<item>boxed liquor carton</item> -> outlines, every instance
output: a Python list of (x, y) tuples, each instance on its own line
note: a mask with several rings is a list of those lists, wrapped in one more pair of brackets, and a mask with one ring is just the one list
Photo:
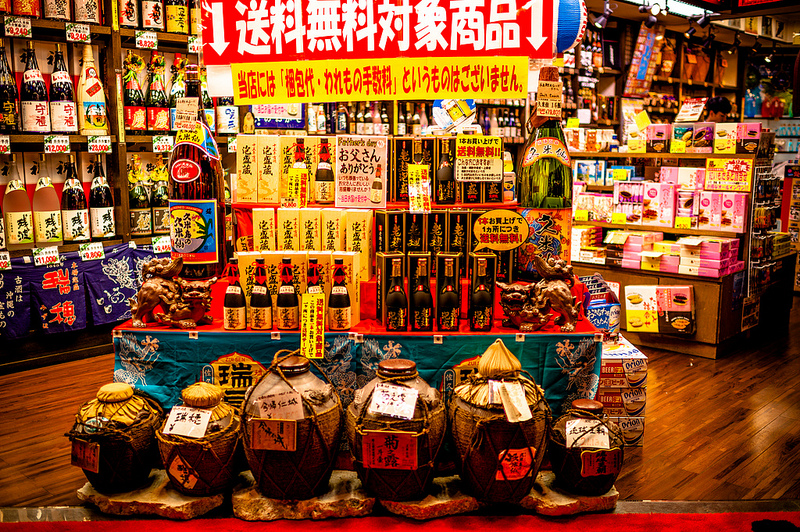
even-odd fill
[[(461, 284), (458, 272), (462, 267), (460, 264), (463, 256), (459, 253), (447, 252), (442, 252), (436, 255), (436, 281), (437, 293), (440, 292), (445, 284), (446, 276), (445, 261), (448, 259), (453, 259), (453, 278), (454, 287), (459, 302), (462, 301), (461, 294)], [(437, 330), (452, 331), (457, 331), (461, 305), (459, 303), (459, 310), (453, 314), (449, 314), (445, 315), (440, 307), (438, 299), (435, 302), (437, 321)]]
[(487, 182), (483, 184), (483, 201), (486, 203), (503, 203), (503, 184), (502, 180), (497, 182)]
[(255, 251), (267, 251), (276, 250), (276, 245), (275, 208), (255, 208), (253, 211), (253, 245)]
[(426, 235), (425, 226), (425, 216), (420, 213), (413, 213), (407, 212), (405, 215), (405, 239), (404, 237), (405, 250), (407, 253), (416, 252), (423, 252), (425, 245), (424, 235)]
[(276, 229), (277, 249), (283, 251), (299, 250), (300, 210), (295, 208), (282, 208), (277, 210), (277, 225)]
[(319, 250), (322, 249), (321, 236), (320, 208), (300, 208), (299, 244), (300, 250), (307, 251)]
[[(281, 179), (279, 158), (280, 144), (280, 137), (275, 135), (256, 135), (257, 143), (258, 164), (257, 199), (258, 203), (280, 203), (280, 187)], [(237, 144), (237, 157), (241, 146)]]
[(371, 278), (372, 274), (372, 232), (373, 214), (371, 210), (363, 209), (347, 209), (345, 222), (346, 244), (346, 250), (356, 252), (360, 254), (359, 265), (360, 270), (358, 273), (360, 279), (367, 280)]
[[(460, 209), (453, 209), (448, 211), (448, 231), (445, 240), (447, 244), (447, 251), (453, 253), (458, 253), (463, 257), (467, 257), (467, 247), (470, 236), (469, 219), (468, 220), (469, 211)], [(457, 276), (464, 277), (466, 265), (460, 260), (459, 269)]]
[(595, 400), (603, 404), (605, 413), (610, 416), (644, 416), (646, 408), (646, 388), (640, 386), (638, 387), (630, 387), (598, 388)]
[[(455, 137), (449, 136), (445, 137), (437, 137), (434, 142), (434, 154), (433, 169), (439, 169), (441, 165), (443, 157), (447, 157), (452, 167), (454, 160), (453, 155), (455, 152)], [(457, 193), (455, 190), (452, 198), (448, 198), (443, 201), (443, 197), (440, 188), (440, 184), (434, 173), (434, 183), (433, 196), (436, 203), (440, 205), (451, 204), (455, 202)], [(459, 183), (455, 183), (455, 189), (460, 188)]]
[(313, 162), (314, 152), (311, 143), (313, 143), (313, 137), (301, 137), (293, 135), (285, 135), (280, 137), (280, 151), (279, 155), (280, 173), (280, 188), (279, 190), (280, 198), (288, 197), (289, 171), (292, 167), (294, 163), (294, 157), (295, 147), (299, 138), (303, 139), (305, 154), (305, 159), (306, 169), (309, 170), (309, 176), (306, 184), (307, 192), (310, 192), (311, 186), (311, 175), (310, 170), (313, 166)]
[(361, 320), (361, 282), (367, 279), (360, 278), (358, 273), (360, 270), (360, 254), (353, 252), (339, 251), (331, 252), (331, 267), (336, 258), (342, 258), (346, 279), (347, 289), (349, 293), (351, 301), (351, 313), (352, 325), (357, 325)]
[[(447, 211), (443, 210), (433, 210), (425, 215), (426, 221), (425, 225), (427, 232), (427, 241), (424, 250), (430, 252), (433, 258), (440, 252), (446, 251), (448, 230), (447, 224), (448, 220)], [(433, 272), (436, 272), (436, 264), (433, 264)]]
[(258, 197), (257, 192), (257, 175), (259, 167), (257, 152), (257, 137), (254, 135), (239, 135), (237, 140), (236, 167), (236, 181), (233, 186), (234, 201), (241, 202), (256, 202)]
[(433, 177), (433, 161), (434, 137), (423, 138), (415, 137), (393, 137), (392, 142), (393, 152), (392, 165), (392, 178), (391, 197), (393, 201), (408, 201), (408, 164), (424, 164), (429, 166), (429, 175)]
[(470, 203), (474, 204), (483, 202), (482, 191), (482, 184), (479, 182), (464, 182), (464, 193), (462, 201), (464, 203)]
[(321, 224), (321, 249), (327, 251), (345, 251), (345, 211), (341, 209), (329, 208), (324, 208), (320, 210)]
[(390, 285), (392, 273), (392, 263), (395, 258), (401, 260), (402, 267), (401, 271), (404, 276), (406, 271), (405, 266), (406, 258), (405, 254), (397, 252), (380, 252), (376, 254), (376, 320), (385, 326), (387, 317), (386, 314), (385, 298)]
[(718, 123), (715, 128), (714, 153), (731, 154), (735, 154), (737, 146), (738, 124), (736, 123)]
[(645, 386), (647, 382), (647, 370), (648, 358), (620, 334), (616, 341), (611, 340), (603, 343), (602, 348), (600, 378), (599, 388), (635, 388)]
[(618, 425), (622, 432), (624, 441), (626, 446), (643, 446), (643, 440), (645, 424), (645, 416), (625, 416), (623, 417), (610, 417), (610, 420)]

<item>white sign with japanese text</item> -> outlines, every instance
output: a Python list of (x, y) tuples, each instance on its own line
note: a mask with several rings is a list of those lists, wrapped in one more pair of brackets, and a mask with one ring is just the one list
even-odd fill
[(415, 389), (388, 383), (381, 382), (375, 386), (371, 402), (368, 409), (368, 413), (375, 415), (381, 414), (393, 417), (410, 420), (414, 417), (415, 408), (419, 392)]
[(609, 443), (608, 428), (601, 422), (594, 419), (574, 419), (566, 421), (566, 444), (567, 448), (575, 447), (609, 449)]
[(163, 429), (163, 434), (171, 434), (195, 438), (199, 438), (204, 436), (211, 417), (211, 410), (193, 408), (184, 406), (174, 406), (172, 409)]
[(265, 419), (300, 420), (305, 418), (303, 409), (302, 400), (299, 392), (295, 390), (262, 396), (257, 398), (254, 402), (258, 405), (260, 416)]

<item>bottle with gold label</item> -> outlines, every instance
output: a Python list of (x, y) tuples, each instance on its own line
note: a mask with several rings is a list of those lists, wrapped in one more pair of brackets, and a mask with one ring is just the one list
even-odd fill
[[(62, 224), (62, 215), (59, 197), (54, 188), (45, 163), (45, 156), (41, 153), (41, 159), (38, 169), (39, 177), (33, 199), (33, 208), (35, 228), (35, 238), (37, 247), (54, 246), (59, 246), (63, 243)], [(82, 240), (88, 239), (88, 210), (84, 221), (82, 216), (80, 236)], [(70, 180), (64, 186), (65, 191), (70, 184)], [(85, 194), (83, 200), (85, 208)], [(80, 182), (76, 180), (78, 187)]]
[(382, 165), (378, 164), (376, 170), (375, 176), (372, 182), (370, 195), (369, 197), (371, 202), (375, 204), (379, 204), (382, 202), (384, 193), (383, 191), (382, 170)]
[(78, 87), (78, 121), (81, 135), (108, 135), (108, 126), (106, 100), (103, 86), (94, 63), (92, 48), (88, 43), (83, 49), (83, 59)]
[(413, 331), (432, 331), (434, 318), (433, 307), (433, 301), (429, 285), (429, 279), (428, 258), (419, 258), (417, 261), (417, 270), (415, 276), (416, 280), (411, 299), (411, 326)]
[(240, 284), (239, 277), (238, 259), (234, 257), (229, 260), (226, 270), (228, 283), (224, 298), (223, 305), (223, 325), (225, 330), (245, 330), (247, 326), (247, 313), (246, 302), (242, 288)]
[(333, 284), (328, 304), (328, 329), (332, 331), (345, 331), (350, 329), (352, 316), (351, 311), (351, 302), (347, 287), (345, 268), (341, 258), (335, 258), (332, 273)]
[(165, 0), (166, 20), (166, 31), (169, 33), (174, 33), (189, 34), (189, 13), (187, 0)]
[(284, 257), (280, 267), (280, 279), (281, 283), (279, 288), (276, 302), (277, 304), (277, 328), (280, 330), (297, 330), (299, 327), (299, 299), (293, 281), (294, 278), (292, 264), (290, 258)]
[(272, 304), (272, 295), (266, 282), (267, 276), (264, 258), (260, 257), (255, 260), (254, 279), (254, 284), (252, 288), (250, 300), (250, 328), (253, 330), (271, 330), (273, 327)]
[(474, 285), (471, 291), (469, 305), (469, 317), (470, 329), (473, 331), (488, 331), (492, 329), (493, 309), (493, 298), (490, 289), (490, 279), (487, 274), (488, 262), (486, 258), (477, 258), (476, 263), (476, 277)]
[(408, 327), (408, 301), (404, 287), (404, 278), (401, 258), (393, 258), (391, 265), (391, 273), (390, 284), (385, 298), (386, 314), (386, 331), (406, 331)]
[(459, 327), (460, 300), (459, 293), (456, 286), (454, 258), (444, 258), (444, 264), (443, 283), (439, 289), (436, 308), (437, 312), (437, 326), (439, 331), (458, 331)]
[(78, 178), (74, 160), (74, 154), (70, 154), (66, 169), (67, 175), (61, 198), (61, 212), (64, 223), (64, 242), (80, 242), (88, 240), (90, 235), (89, 226), (90, 215), (86, 196), (81, 182)]

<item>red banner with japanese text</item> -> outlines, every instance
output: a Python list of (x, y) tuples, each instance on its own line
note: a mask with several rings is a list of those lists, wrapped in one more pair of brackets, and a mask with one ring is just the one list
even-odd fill
[(545, 59), (554, 57), (557, 0), (376, 0), (210, 0), (202, 2), (204, 60), (207, 65), (217, 65), (314, 59), (341, 59), (419, 57), (495, 56), (514, 55)]

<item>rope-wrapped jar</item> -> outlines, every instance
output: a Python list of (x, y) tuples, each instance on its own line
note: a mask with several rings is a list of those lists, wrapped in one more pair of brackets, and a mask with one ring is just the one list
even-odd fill
[[(310, 371), (312, 361), (287, 350), (277, 352), (267, 373), (248, 392), (242, 405), (243, 426), (243, 440), (246, 457), (260, 492), (266, 497), (276, 499), (307, 500), (323, 493), (328, 489), (333, 466), (339, 449), (343, 418), (343, 410), (339, 396), (323, 371), (314, 364), (318, 371), (328, 382), (324, 382)], [(293, 418), (286, 418), (277, 410), (278, 416), (270, 415), (270, 408), (283, 403), (295, 407)]]
[[(366, 490), (380, 499), (398, 501), (419, 499), (425, 497), (434, 475), (434, 462), (443, 441), (446, 429), (446, 412), (438, 391), (431, 387), (419, 376), (414, 362), (403, 358), (380, 361), (376, 378), (356, 392), (355, 398), (347, 410), (346, 431), (355, 468)], [(407, 388), (418, 394), (409, 419), (369, 411), (377, 386), (382, 384), (395, 385), (401, 394)]]
[(83, 468), (85, 475), (94, 488), (103, 493), (115, 493), (129, 491), (142, 487), (147, 481), (153, 467), (159, 465), (154, 434), (163, 419), (163, 410), (156, 400), (125, 383), (111, 383), (100, 388), (95, 398), (85, 403), (79, 411), (72, 429), (67, 435), (73, 445), (98, 445), (99, 458), (96, 472)]
[[(449, 408), (452, 431), (461, 467), (461, 477), (469, 491), (480, 501), (498, 503), (516, 503), (528, 494), (532, 488), (546, 451), (547, 437), (551, 423), (550, 411), (542, 390), (532, 379), (522, 375), (521, 363), (498, 338), (482, 355), (478, 367), (478, 374), (473, 375), (465, 382), (456, 387)], [(531, 417), (521, 421), (509, 421), (502, 401), (493, 395), (501, 395), (499, 382), (505, 390), (520, 386)], [(509, 409), (515, 408), (506, 395)]]
[(241, 420), (232, 407), (223, 400), (225, 394), (220, 386), (204, 382), (199, 382), (191, 385), (182, 391), (183, 406), (210, 411), (210, 418), (204, 434), (200, 437), (190, 437), (173, 434), (164, 434), (167, 420), (156, 434), (161, 460), (173, 486), (180, 492), (194, 496), (204, 496), (218, 493), (230, 487), (236, 479), (235, 456), (241, 433)]
[[(548, 454), (555, 477), (555, 485), (573, 494), (588, 495), (601, 495), (607, 493), (612, 487), (621, 470), (624, 457), (624, 439), (620, 428), (604, 414), (602, 403), (587, 399), (579, 399), (572, 402), (570, 411), (556, 420), (550, 439)], [(588, 439), (595, 434), (607, 437), (607, 443), (598, 444), (596, 438)]]

